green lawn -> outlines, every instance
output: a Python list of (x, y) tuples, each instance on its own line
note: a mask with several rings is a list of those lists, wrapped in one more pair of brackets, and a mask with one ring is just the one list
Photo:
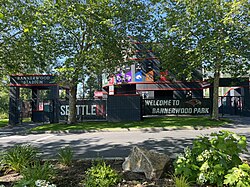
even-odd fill
[(0, 128), (1, 128), (8, 125), (8, 119), (0, 119)]
[(162, 118), (147, 118), (142, 121), (136, 122), (85, 122), (74, 124), (69, 125), (60, 123), (61, 124), (48, 124), (31, 129), (31, 131), (56, 131), (77, 130), (94, 130), (115, 129), (123, 129), (140, 128), (171, 127), (212, 127), (224, 125), (231, 121), (227, 120), (215, 121), (213, 121), (206, 117), (166, 117)]
[[(9, 119), (0, 119), (0, 128), (4, 127), (8, 125)], [(29, 118), (25, 118), (21, 121), (24, 122), (29, 122), (27, 123), (31, 122), (31, 119)]]

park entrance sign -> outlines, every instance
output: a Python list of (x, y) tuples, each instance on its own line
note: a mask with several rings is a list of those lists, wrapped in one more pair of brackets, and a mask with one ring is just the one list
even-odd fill
[[(56, 123), (59, 122), (59, 107), (58, 103), (59, 93), (59, 87), (55, 81), (55, 76), (51, 75), (10, 75), (10, 91), (9, 114), (9, 123), (13, 125), (19, 123), (22, 117), (24, 107), (29, 106), (29, 109), (31, 109), (31, 121), (36, 122), (48, 121), (52, 123)], [(24, 104), (23, 100), (20, 97), (20, 88), (26, 88), (31, 89), (32, 93), (32, 97), (30, 101), (29, 101)], [(48, 90), (50, 94), (46, 100), (47, 101), (40, 99), (40, 90)]]

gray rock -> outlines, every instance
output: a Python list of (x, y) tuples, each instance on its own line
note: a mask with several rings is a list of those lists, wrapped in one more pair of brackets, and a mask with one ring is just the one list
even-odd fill
[(122, 165), (123, 170), (126, 171), (138, 172), (142, 172), (145, 174), (146, 178), (151, 180), (154, 179), (159, 179), (162, 174), (163, 171), (166, 164), (170, 161), (170, 157), (164, 154), (155, 151), (149, 150), (135, 146), (136, 147), (133, 147), (132, 151), (128, 157), (127, 157)]

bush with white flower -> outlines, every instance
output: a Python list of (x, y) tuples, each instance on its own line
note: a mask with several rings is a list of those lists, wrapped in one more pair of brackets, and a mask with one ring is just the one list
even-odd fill
[(48, 181), (44, 180), (37, 180), (35, 183), (36, 187), (56, 187), (56, 185), (54, 184), (50, 184)]

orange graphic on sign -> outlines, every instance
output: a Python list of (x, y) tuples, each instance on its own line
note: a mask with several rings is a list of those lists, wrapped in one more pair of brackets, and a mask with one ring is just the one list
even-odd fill
[(146, 75), (146, 79), (145, 80), (149, 82), (153, 82), (154, 80), (154, 71), (152, 70), (153, 71), (149, 71)]

